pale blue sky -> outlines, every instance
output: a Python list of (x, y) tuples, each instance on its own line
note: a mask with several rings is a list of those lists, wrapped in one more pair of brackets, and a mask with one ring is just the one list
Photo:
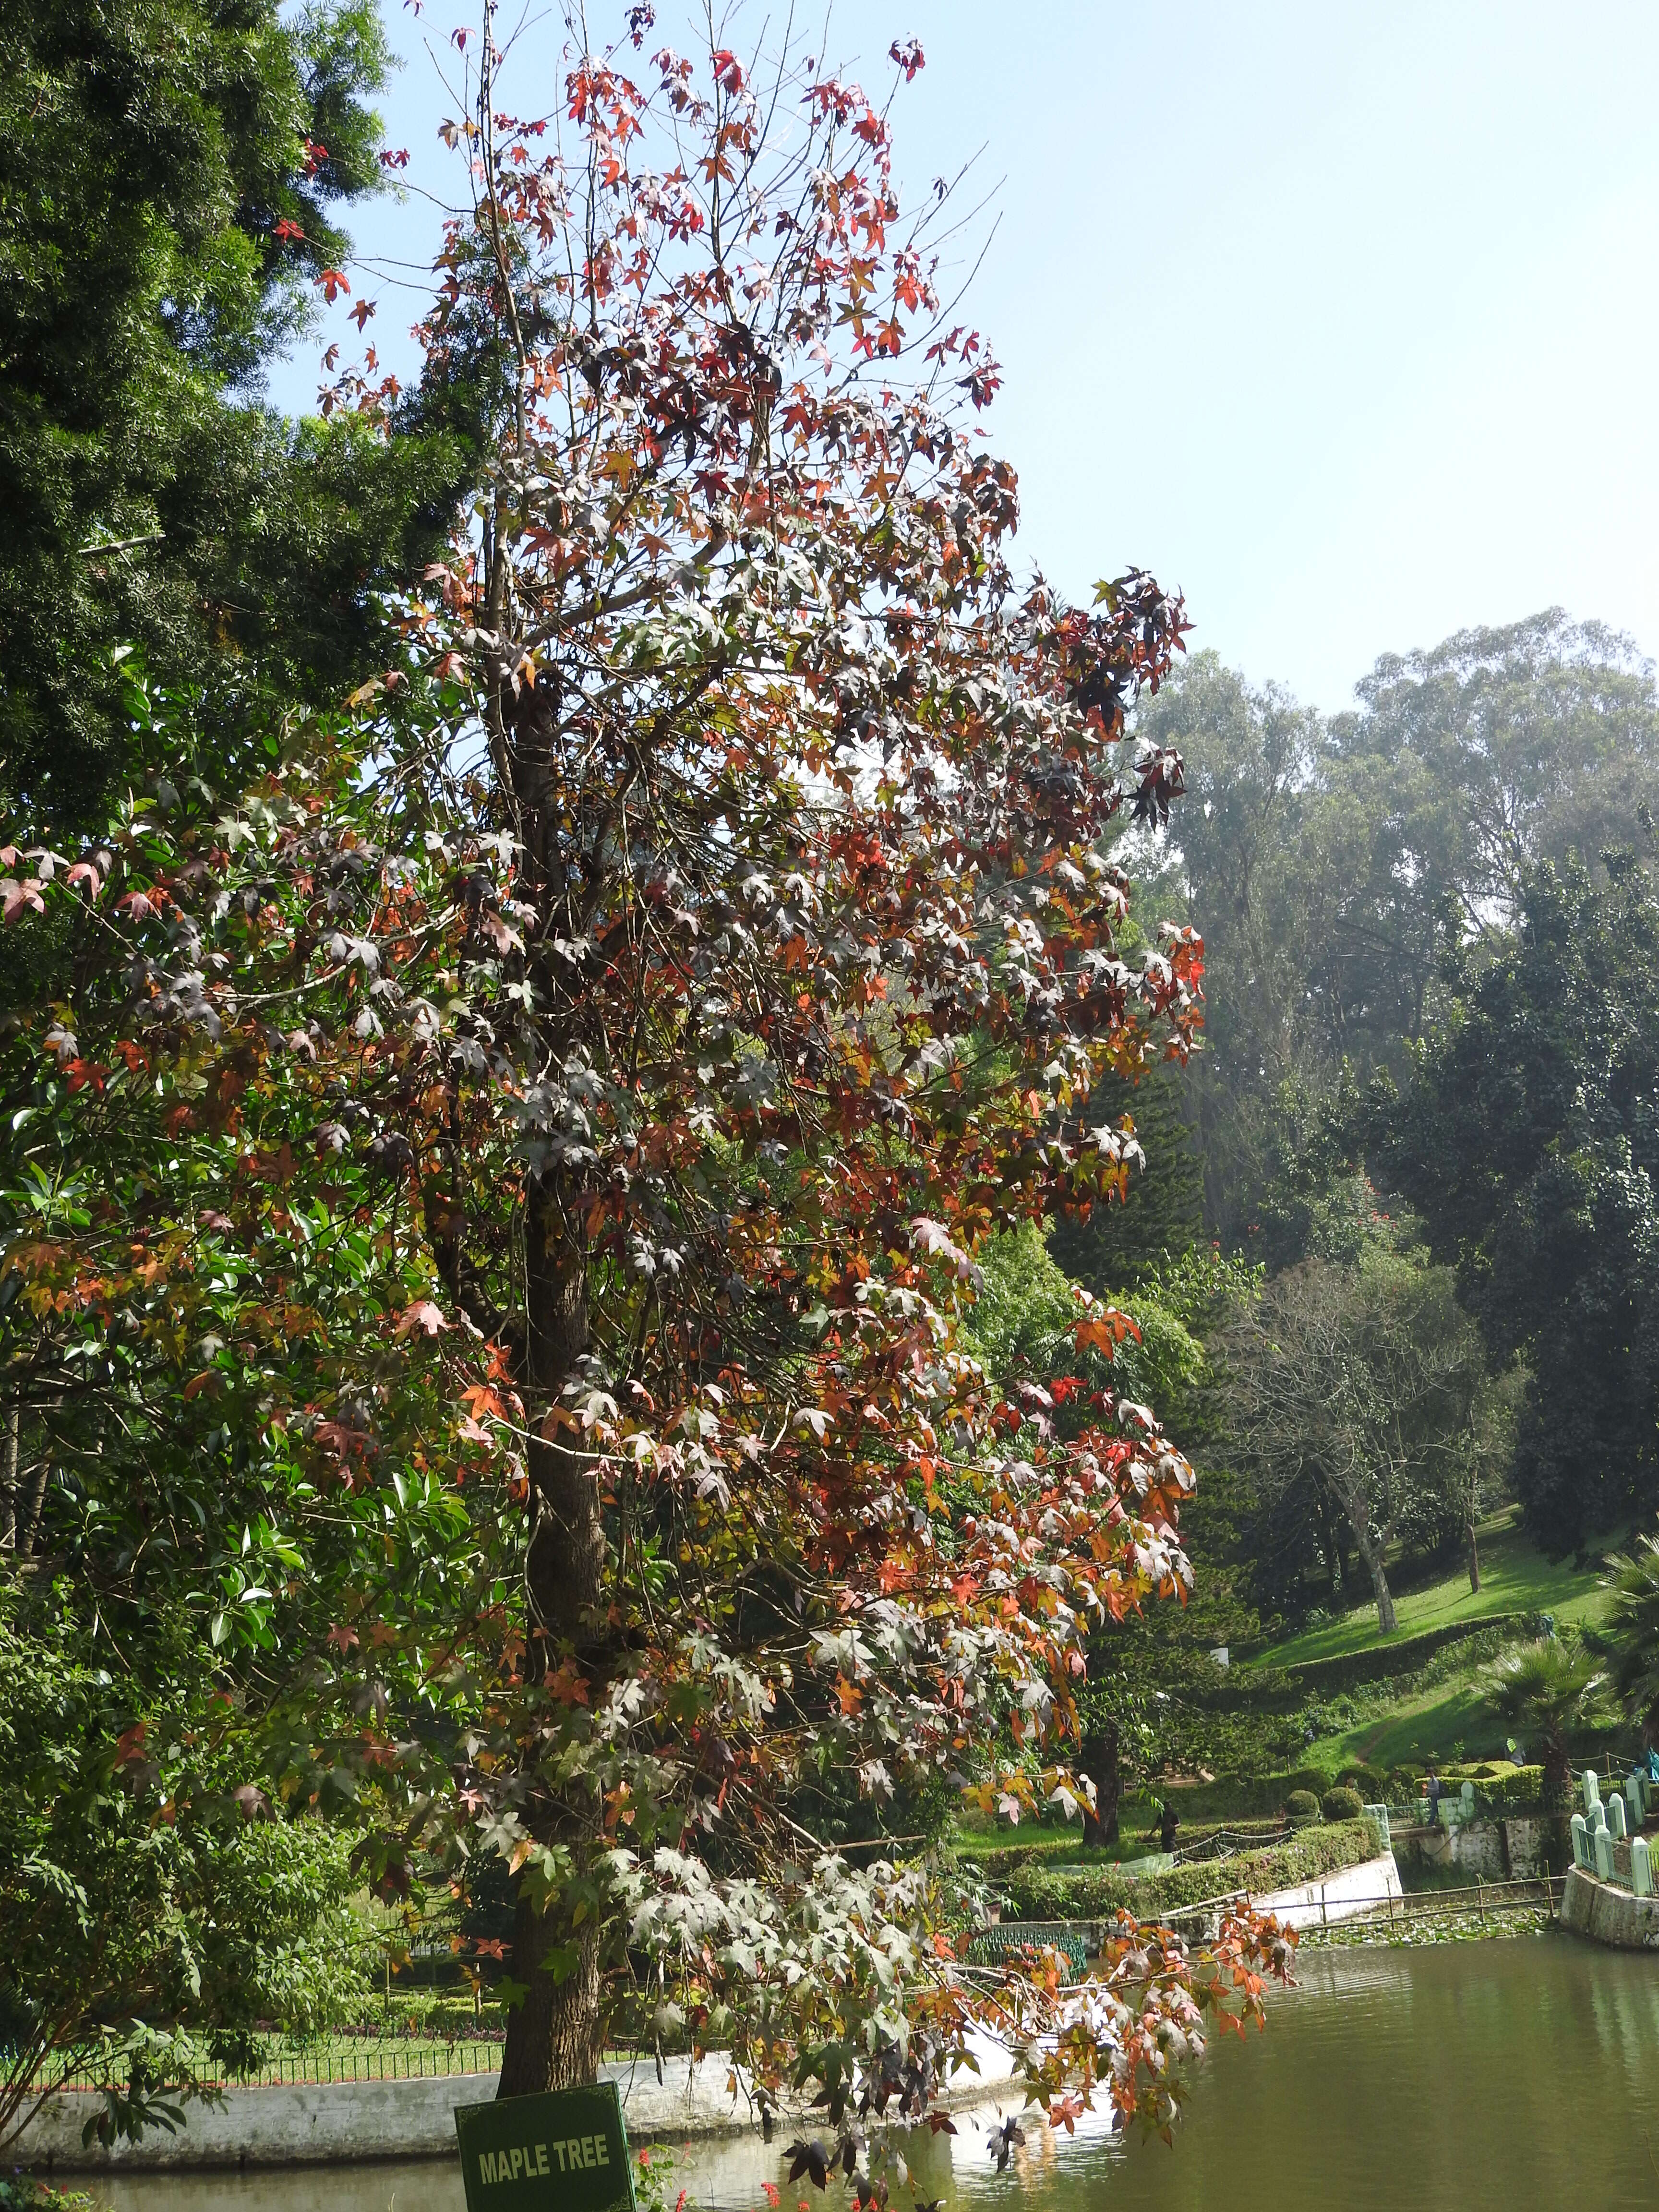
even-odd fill
[[(988, 432), (1021, 473), (1024, 555), (1073, 593), (1134, 561), (1187, 592), (1196, 644), (1331, 709), (1378, 655), (1555, 605), (1609, 621), (1659, 652), (1659, 5), (1275, 1), (995, 7), (985, 0), (841, 0), (828, 47), (884, 85), (892, 38), (919, 36), (928, 65), (894, 107), (898, 173), (921, 185), (975, 151), (1001, 219), (967, 305), (1007, 370)], [(418, 42), (469, 19), (459, 0), (429, 0), (421, 18), (385, 0), (391, 36), (410, 59), (386, 105), (389, 143), (411, 149), (411, 174), (444, 179), (434, 133), (447, 103)], [(429, 255), (433, 221), (415, 200), (356, 215), (359, 244), (413, 260)], [(408, 366), (406, 301), (352, 275), (381, 306), (371, 329), (387, 360)], [(272, 384), (284, 405), (310, 404), (312, 347)], [(672, 39), (683, 19), (675, 0), (658, 0), (659, 33)], [(532, 70), (557, 49), (550, 27), (529, 46)], [(752, 44), (763, 9), (744, 11), (740, 43)], [(623, 11), (591, 0), (595, 29)]]

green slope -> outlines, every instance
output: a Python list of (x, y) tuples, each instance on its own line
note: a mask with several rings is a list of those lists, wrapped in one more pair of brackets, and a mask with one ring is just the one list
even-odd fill
[(1513, 1510), (1483, 1524), (1479, 1532), (1482, 1573), (1482, 1589), (1473, 1594), (1463, 1569), (1437, 1583), (1396, 1596), (1397, 1631), (1390, 1638), (1378, 1636), (1375, 1606), (1371, 1604), (1249, 1656), (1249, 1665), (1285, 1665), (1339, 1655), (1400, 1639), (1464, 1620), (1515, 1612), (1540, 1611), (1553, 1614), (1558, 1627), (1599, 1618), (1607, 1599), (1596, 1569), (1575, 1570), (1570, 1562), (1550, 1563), (1521, 1532)]

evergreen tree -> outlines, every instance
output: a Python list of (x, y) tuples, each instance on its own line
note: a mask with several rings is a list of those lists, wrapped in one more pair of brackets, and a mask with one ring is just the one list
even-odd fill
[(1135, 1286), (1168, 1257), (1176, 1258), (1200, 1238), (1203, 1227), (1202, 1170), (1186, 1107), (1184, 1070), (1178, 1063), (1164, 1062), (1134, 1084), (1119, 1076), (1107, 1079), (1090, 1103), (1091, 1119), (1131, 1119), (1146, 1160), (1133, 1171), (1123, 1203), (1100, 1203), (1086, 1216), (1058, 1221), (1049, 1238), (1049, 1249), (1065, 1273), (1097, 1294)]
[(257, 399), (259, 371), (306, 326), (319, 286), (333, 292), (348, 245), (327, 211), (379, 185), (379, 118), (363, 102), (385, 78), (386, 52), (373, 0), (283, 13), (276, 0), (0, 0), (9, 66), (0, 86), (0, 788), (36, 817), (85, 820), (119, 770), (125, 738), (111, 649), (137, 642), (158, 672), (209, 684), (228, 735), (256, 678), (283, 696), (330, 696), (359, 679), (383, 654), (373, 587), (422, 557), (448, 521), (459, 462), (456, 441), (420, 436), (413, 419), (343, 413), (329, 423), (292, 424)]

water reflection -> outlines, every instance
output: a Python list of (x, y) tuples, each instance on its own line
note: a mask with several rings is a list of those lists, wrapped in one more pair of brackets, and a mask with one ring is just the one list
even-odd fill
[[(1037, 2122), (1006, 2176), (994, 2174), (985, 2147), (986, 2116), (960, 2116), (955, 2139), (912, 2133), (908, 2147), (920, 2195), (985, 2212), (994, 2200), (1020, 2212), (1270, 2212), (1310, 2206), (1340, 2212), (1400, 2212), (1404, 2202), (1455, 2204), (1461, 2212), (1551, 2212), (1576, 2203), (1659, 2203), (1659, 1957), (1606, 1953), (1559, 1935), (1406, 1951), (1347, 1950), (1304, 1956), (1298, 1989), (1276, 2003), (1265, 2036), (1229, 2039), (1206, 2059), (1175, 2148), (1105, 2136), (1097, 2124), (1055, 2139)], [(425, 2164), (267, 2174), (127, 2179), (104, 2191), (116, 2212), (462, 2212), (459, 2172)], [(678, 2160), (673, 2187), (689, 2186), (702, 2212), (764, 2212), (764, 2182), (782, 2187), (782, 2212), (827, 2211), (814, 2191), (786, 2187), (780, 2149), (750, 2137), (694, 2146)], [(846, 2194), (831, 2191), (827, 2212), (845, 2212)], [(908, 2212), (909, 2191), (894, 2191), (897, 2212)]]

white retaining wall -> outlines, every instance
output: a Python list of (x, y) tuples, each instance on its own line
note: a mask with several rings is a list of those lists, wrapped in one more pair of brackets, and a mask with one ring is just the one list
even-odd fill
[(1297, 1887), (1254, 1897), (1251, 1901), (1258, 1911), (1273, 1913), (1282, 1921), (1297, 1929), (1339, 1922), (1351, 1917), (1389, 1899), (1404, 1895), (1393, 1853), (1386, 1851), (1376, 1857)]
[[(112, 2150), (81, 2145), (82, 2129), (100, 2102), (86, 2093), (64, 2093), (49, 2099), (9, 2154), (8, 2162), (52, 2172), (280, 2166), (453, 2155), (456, 2150), (455, 2108), (494, 2099), (500, 2077), (494, 2073), (379, 2082), (289, 2085), (228, 2090), (221, 2106), (195, 2102), (185, 2106), (187, 2126), (174, 2136), (158, 2130)], [(746, 2130), (757, 2123), (725, 2055), (710, 2054), (693, 2067), (689, 2059), (665, 2060), (660, 2085), (650, 2060), (602, 2067), (602, 2076), (618, 2081), (629, 2142), (675, 2141)], [(1009, 2052), (988, 2035), (970, 2038), (980, 2071), (957, 2074), (938, 2101), (953, 2106), (978, 2103), (1013, 2072)]]

